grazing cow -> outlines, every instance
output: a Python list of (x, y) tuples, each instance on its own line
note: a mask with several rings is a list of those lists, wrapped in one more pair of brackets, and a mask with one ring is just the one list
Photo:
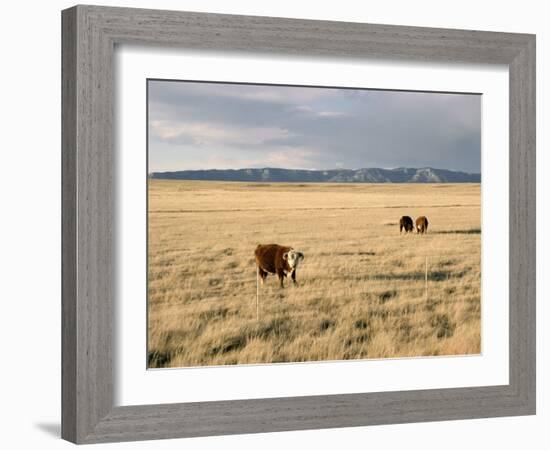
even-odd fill
[(304, 258), (304, 254), (295, 250), (291, 247), (274, 244), (258, 245), (255, 250), (255, 257), (257, 265), (257, 270), (263, 284), (266, 278), (269, 273), (277, 275), (279, 279), (281, 288), (284, 288), (283, 280), (290, 274), (294, 284), (296, 284), (296, 270), (299, 264)]
[(399, 223), (400, 233), (405, 229), (405, 233), (412, 232), (414, 231), (414, 227), (412, 218), (408, 216), (402, 216)]
[(424, 234), (422, 233), (427, 233), (428, 227), (428, 220), (425, 216), (421, 216), (416, 219), (416, 227), (417, 233)]

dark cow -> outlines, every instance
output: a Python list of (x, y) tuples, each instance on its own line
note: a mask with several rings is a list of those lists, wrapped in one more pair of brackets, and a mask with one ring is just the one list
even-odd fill
[(408, 216), (402, 216), (399, 223), (400, 233), (405, 229), (405, 233), (412, 232), (414, 231), (414, 227), (412, 218)]
[(299, 264), (304, 258), (304, 254), (295, 250), (291, 247), (274, 244), (258, 245), (255, 250), (255, 257), (257, 265), (257, 270), (263, 284), (268, 274), (277, 274), (279, 279), (281, 288), (284, 288), (283, 279), (290, 274), (294, 284), (296, 284), (296, 270)]
[(428, 229), (428, 220), (425, 216), (421, 216), (416, 219), (416, 227), (417, 233), (424, 234), (422, 233), (427, 233)]

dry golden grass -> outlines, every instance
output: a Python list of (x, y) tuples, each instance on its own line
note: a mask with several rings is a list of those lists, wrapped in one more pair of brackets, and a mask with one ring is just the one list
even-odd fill
[[(150, 367), (172, 367), (442, 355), (471, 354), (480, 353), (481, 286), (480, 263), (480, 184), (464, 184), (262, 184), (149, 180), (148, 313), (148, 351)], [(269, 276), (265, 285), (260, 287), (259, 321), (256, 317), (256, 272), (253, 251), (258, 243), (289, 245), (304, 252), (305, 258), (297, 272), (298, 287), (285, 279), (285, 289), (280, 289), (275, 276)], [(399, 235), (398, 223), (400, 215), (426, 215), (430, 221), (428, 235)], [(426, 256), (428, 260), (428, 290), (426, 299), (425, 280)]]

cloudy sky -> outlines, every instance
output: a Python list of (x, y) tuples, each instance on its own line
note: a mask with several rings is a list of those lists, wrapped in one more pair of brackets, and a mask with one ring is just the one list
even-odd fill
[(149, 80), (148, 89), (149, 127), (149, 172), (198, 169), (228, 169), (273, 167), (303, 169), (426, 167), (431, 167), (480, 173), (481, 119), (481, 97), (477, 95), (296, 87), (267, 85), (251, 85)]

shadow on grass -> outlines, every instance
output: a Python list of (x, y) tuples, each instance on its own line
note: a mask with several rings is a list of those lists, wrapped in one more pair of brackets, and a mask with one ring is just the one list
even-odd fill
[(376, 254), (375, 252), (371, 251), (359, 251), (355, 252), (349, 251), (342, 251), (338, 252), (323, 252), (319, 253), (319, 256), (371, 256), (375, 256)]
[[(412, 272), (396, 274), (374, 275), (370, 276), (371, 279), (380, 280), (424, 280), (426, 276), (425, 272), (418, 271)], [(468, 271), (466, 270), (458, 272), (449, 271), (445, 270), (435, 270), (428, 272), (428, 281), (442, 281), (446, 280), (450, 278), (462, 278)]]
[(474, 234), (481, 234), (481, 229), (479, 228), (471, 228), (473, 229), (455, 230), (448, 230), (434, 231), (430, 233), (432, 234), (467, 234), (465, 235)]

